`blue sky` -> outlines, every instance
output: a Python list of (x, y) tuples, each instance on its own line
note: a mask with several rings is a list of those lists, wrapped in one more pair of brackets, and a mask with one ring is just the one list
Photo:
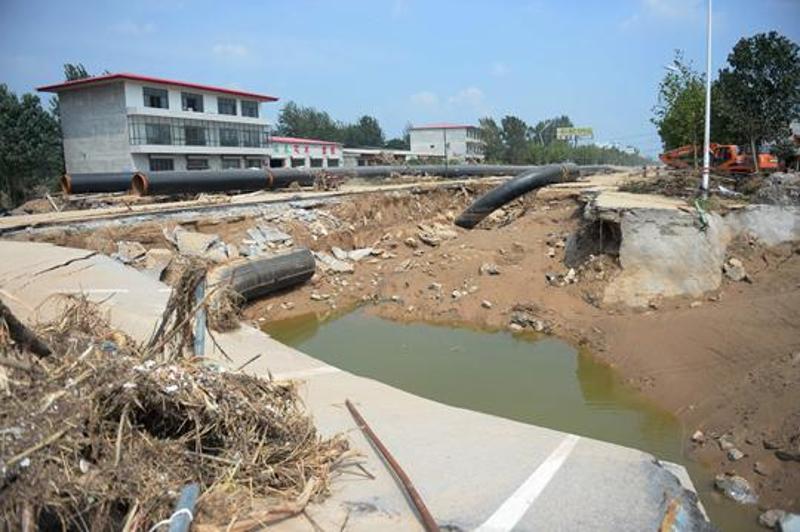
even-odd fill
[[(0, 80), (17, 92), (32, 91), (35, 86), (60, 80), (64, 62), (83, 62), (91, 72), (131, 72), (263, 92), (327, 110), (333, 117), (347, 122), (364, 113), (378, 117), (388, 136), (399, 135), (405, 124), (445, 121), (472, 122), (485, 115), (516, 114), (530, 123), (558, 114), (568, 114), (577, 125), (594, 126), (597, 140), (631, 143), (650, 155), (659, 152), (658, 137), (649, 121), (658, 83), (676, 48), (683, 49), (697, 67), (704, 65), (704, 0), (447, 1), (415, 0), (313, 2), (300, 0), (235, 2), (168, 0), (61, 2), (0, 0)], [(774, 29), (800, 43), (800, 0), (715, 0), (714, 65), (719, 67), (738, 38)], [(276, 118), (280, 103), (265, 105), (269, 119)]]

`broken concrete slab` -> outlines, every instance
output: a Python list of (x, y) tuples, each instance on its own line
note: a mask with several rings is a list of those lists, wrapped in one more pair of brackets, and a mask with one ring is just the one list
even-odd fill
[(130, 264), (144, 257), (147, 251), (145, 247), (141, 243), (133, 241), (119, 241), (117, 244), (117, 252), (111, 255), (114, 258), (125, 264)]
[(589, 222), (600, 222), (613, 225), (618, 235), (618, 254), (622, 272), (609, 283), (604, 292), (602, 303), (644, 307), (656, 297), (699, 296), (720, 287), (727, 246), (735, 236), (745, 235), (754, 236), (766, 245), (776, 245), (785, 242), (800, 240), (800, 208), (763, 205), (750, 206), (722, 215), (712, 212), (699, 212), (681, 200), (654, 196), (620, 193), (603, 192), (595, 196), (587, 195), (584, 216)]
[(336, 273), (354, 273), (354, 268), (353, 264), (336, 258), (328, 253), (322, 252), (314, 252), (314, 255), (321, 267), (325, 271), (332, 271)]

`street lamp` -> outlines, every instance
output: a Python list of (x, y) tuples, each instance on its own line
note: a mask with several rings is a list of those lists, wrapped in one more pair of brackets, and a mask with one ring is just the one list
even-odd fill
[(704, 199), (708, 197), (710, 166), (710, 131), (711, 109), (711, 78), (712, 60), (711, 56), (712, 48), (712, 0), (707, 0), (707, 38), (706, 87), (705, 110), (705, 124), (704, 139), (703, 160), (702, 183), (701, 187)]

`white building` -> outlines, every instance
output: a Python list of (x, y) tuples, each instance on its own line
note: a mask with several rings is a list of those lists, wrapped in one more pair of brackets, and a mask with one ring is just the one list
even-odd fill
[(410, 150), (403, 150), (384, 148), (343, 148), (343, 165), (347, 167), (390, 165), (399, 165), (405, 163), (414, 157)]
[(437, 158), (467, 162), (481, 162), (484, 158), (484, 143), (480, 137), (480, 130), (477, 126), (442, 123), (414, 127), (410, 129), (410, 150), (416, 157), (435, 159)]
[(90, 173), (101, 172), (221, 169), (265, 166), (269, 154), (267, 122), (262, 116), (260, 103), (278, 101), (272, 96), (230, 89), (124, 73), (99, 76), (40, 87), (37, 90), (57, 93), (59, 98), (66, 169), (68, 173)]
[(289, 137), (271, 136), (269, 146), (269, 164), (271, 168), (291, 167), (314, 168), (329, 168), (340, 167), (343, 155), (342, 144), (334, 142), (312, 139)]

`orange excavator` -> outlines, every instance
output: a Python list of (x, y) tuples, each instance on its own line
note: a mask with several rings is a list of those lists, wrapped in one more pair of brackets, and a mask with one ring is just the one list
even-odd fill
[[(711, 169), (719, 173), (742, 174), (750, 174), (755, 172), (752, 155), (744, 152), (736, 145), (727, 145), (711, 143), (709, 147), (711, 154)], [(663, 153), (659, 157), (664, 164), (673, 168), (682, 169), (691, 168), (694, 164), (696, 152), (699, 164), (702, 164), (702, 148), (696, 148), (690, 144)], [(780, 169), (777, 157), (768, 153), (758, 153), (758, 169), (763, 172), (772, 172)]]

